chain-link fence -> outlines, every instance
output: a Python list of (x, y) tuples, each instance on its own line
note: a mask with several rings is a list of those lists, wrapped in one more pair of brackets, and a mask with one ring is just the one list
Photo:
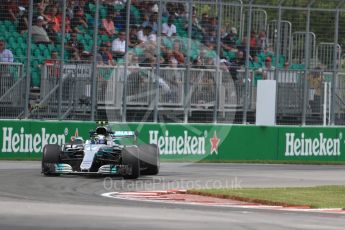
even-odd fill
[(7, 1), (0, 11), (0, 118), (129, 121), (255, 123), (257, 84), (259, 80), (276, 80), (277, 85), (276, 124), (306, 124), (343, 125), (345, 116), (345, 92), (342, 48), (344, 44), (345, 1), (321, 1), (317, 0), (303, 1), (277, 0), (188, 0), (159, 1), (127, 0), (106, 1), (94, 0), (32, 0), (28, 1)]

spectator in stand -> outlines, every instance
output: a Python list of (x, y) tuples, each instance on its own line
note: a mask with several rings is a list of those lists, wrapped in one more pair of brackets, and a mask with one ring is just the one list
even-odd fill
[(213, 30), (216, 31), (218, 30), (218, 21), (217, 17), (211, 17), (209, 20), (209, 26), (203, 29), (205, 30), (204, 33), (208, 33), (208, 32)]
[(83, 43), (79, 42), (77, 38), (77, 33), (73, 32), (72, 32), (69, 40), (65, 46), (65, 47), (70, 54), (77, 53), (80, 55), (81, 53), (84, 49)]
[(206, 57), (207, 51), (204, 47), (203, 49), (201, 49), (199, 54), (196, 59), (195, 59), (193, 63), (193, 67), (198, 68), (205, 68), (206, 64)]
[(133, 48), (133, 47), (137, 46), (140, 42), (138, 38), (138, 34), (137, 36), (138, 31), (138, 27), (136, 25), (132, 25), (130, 26), (129, 37), (129, 47)]
[(47, 44), (48, 43), (52, 43), (52, 41), (49, 37), (47, 31), (44, 29), (43, 24), (45, 23), (44, 20), (43, 16), (38, 16), (36, 20), (36, 24), (32, 26), (32, 38), (35, 43), (43, 43)]
[[(80, 60), (84, 63), (91, 63), (93, 60), (93, 54), (90, 52), (86, 50), (82, 51), (82, 52), (80, 56)], [(101, 56), (97, 51), (96, 57), (96, 61), (98, 65), (102, 65), (104, 64)], [(93, 50), (93, 49), (94, 48), (90, 49)]]
[(17, 29), (18, 32), (22, 34), (26, 32), (28, 29), (28, 12), (25, 8), (21, 8), (21, 10), (19, 14)]
[(245, 35), (242, 39), (240, 44), (238, 46), (237, 44), (237, 49), (243, 52), (243, 53), (246, 57), (247, 45), (247, 38)]
[(226, 35), (226, 36), (222, 38), (222, 44), (221, 44), (223, 48), (227, 51), (234, 51), (232, 50), (236, 49), (236, 45), (238, 40), (237, 29), (234, 27), (232, 27), (230, 33)]
[(180, 47), (180, 43), (177, 41), (175, 41), (173, 45), (172, 54), (175, 59), (176, 59), (178, 67), (179, 66), (184, 65), (185, 63), (185, 59), (184, 55), (181, 50)]
[(114, 58), (121, 58), (125, 55), (126, 49), (126, 35), (124, 31), (122, 31), (119, 33), (119, 37), (114, 40), (113, 39), (112, 46), (112, 50)]
[[(115, 25), (117, 30), (120, 31), (125, 30), (126, 26), (127, 10), (127, 4), (124, 4), (125, 7), (117, 14), (115, 15), (114, 22)], [(138, 5), (142, 4), (145, 1), (133, 1), (133, 0), (131, 1), (130, 14), (130, 24), (132, 25), (136, 25), (141, 23), (141, 19), (137, 15), (138, 14), (139, 16), (140, 14), (138, 11), (136, 15), (135, 13), (138, 9)]]
[(215, 47), (217, 43), (217, 32), (214, 30), (210, 30), (207, 35), (208, 36), (204, 36), (204, 44), (213, 44)]
[(55, 27), (55, 23), (52, 21), (50, 22), (48, 22), (46, 30), (48, 35), (52, 42), (57, 43), (61, 41), (58, 41), (58, 35), (54, 28)]
[(61, 16), (59, 16), (57, 15), (58, 11), (57, 7), (54, 5), (48, 5), (46, 8), (43, 16), (48, 24), (51, 23), (52, 27), (51, 29), (55, 32), (59, 32), (61, 29)]
[(138, 37), (139, 41), (143, 43), (149, 41), (155, 42), (157, 38), (156, 35), (157, 34), (152, 33), (152, 28), (149, 26), (147, 26), (142, 29), (138, 31)]
[(272, 58), (271, 57), (267, 57), (265, 61), (264, 68), (264, 70), (269, 70), (267, 71), (271, 70), (274, 70), (275, 68), (272, 64)]
[(164, 36), (173, 37), (171, 36), (176, 36), (176, 26), (173, 24), (174, 18), (173, 16), (169, 16), (167, 23), (164, 23), (162, 26), (162, 33)]
[(239, 50), (238, 51), (236, 54), (236, 58), (232, 60), (229, 61), (229, 69), (230, 73), (233, 78), (233, 79), (237, 80), (237, 71), (241, 69), (242, 69), (243, 65), (244, 67), (245, 61), (245, 57), (243, 51)]
[(311, 108), (312, 112), (314, 116), (319, 116), (321, 111), (322, 106), (321, 105), (322, 86), (324, 81), (322, 69), (319, 67), (314, 68), (316, 69), (311, 70), (307, 78), (309, 87), (309, 104)]
[(116, 32), (115, 27), (113, 20), (114, 16), (115, 17), (114, 13), (111, 12), (110, 14), (109, 12), (105, 19), (102, 19), (102, 29), (104, 30), (105, 34), (111, 37), (113, 37), (114, 36)]
[(206, 30), (209, 26), (210, 23), (209, 16), (207, 13), (203, 13), (202, 16), (200, 23), (200, 26)]
[(17, 16), (19, 12), (19, 7), (16, 2), (18, 1), (8, 0), (0, 0), (1, 5), (0, 10), (0, 19), (1, 21), (6, 20), (14, 21), (14, 23), (17, 19)]
[(34, 19), (38, 17), (38, 16), (42, 16), (44, 13), (46, 8), (49, 4), (49, 1), (43, 0), (38, 0), (38, 2), (34, 2), (34, 8), (33, 17)]
[(276, 69), (275, 68), (272, 64), (272, 59), (271, 57), (267, 57), (265, 61), (264, 65), (262, 69), (262, 79), (267, 80), (271, 72)]
[(75, 1), (73, 0), (67, 0), (66, 13), (66, 17), (70, 19), (74, 18), (73, 17), (73, 10), (75, 6)]
[(158, 15), (155, 11), (155, 13), (151, 14), (148, 20), (144, 21), (142, 25), (143, 28), (144, 26), (144, 28), (148, 26), (150, 26), (152, 30), (153, 33), (157, 33), (158, 28), (157, 17), (158, 19)]
[(73, 52), (70, 54), (70, 58), (69, 62), (74, 63), (79, 63), (81, 60), (81, 52), (75, 52), (77, 51)]
[(11, 50), (7, 49), (6, 50), (6, 45), (5, 40), (1, 39), (0, 40), (0, 62), (13, 62), (14, 58), (13, 60), (13, 54)]
[[(197, 40), (201, 41), (203, 39), (203, 35), (205, 32), (205, 30), (203, 29), (199, 23), (197, 18), (195, 14), (193, 14), (192, 17), (192, 34), (191, 38)], [(189, 23), (187, 23), (186, 22), (184, 27), (187, 31)]]
[(103, 64), (106, 65), (115, 65), (115, 63), (113, 59), (113, 56), (111, 50), (111, 46), (110, 42), (103, 42), (101, 45), (99, 53), (101, 55)]
[(256, 55), (252, 56), (252, 59), (250, 63), (250, 67), (253, 71), (253, 75), (254, 85), (255, 86), (257, 85), (257, 81), (263, 79), (263, 67), (262, 63), (258, 57), (259, 56)]
[(84, 16), (84, 12), (82, 8), (78, 6), (74, 7), (73, 17), (71, 20), (71, 29), (75, 32), (79, 33), (83, 33), (83, 29), (87, 29), (88, 27), (88, 25)]
[[(185, 21), (188, 20), (188, 12), (187, 14), (186, 8), (184, 3), (176, 3), (176, 17), (181, 19)], [(195, 11), (193, 7), (193, 15), (195, 15)]]
[(261, 31), (258, 36), (257, 42), (258, 50), (259, 53), (264, 51), (265, 49), (269, 47), (269, 44), (268, 39), (266, 35), (266, 32), (265, 31)]
[(250, 40), (250, 55), (252, 56), (256, 55), (258, 50), (257, 43), (257, 39), (255, 31), (251, 31)]
[(251, 68), (255, 70), (256, 70), (263, 67), (262, 62), (260, 62), (260, 60), (257, 55), (253, 55), (252, 58), (252, 59), (250, 63), (250, 68)]
[(274, 53), (272, 51), (271, 47), (266, 47), (263, 52), (262, 52), (258, 55), (261, 61), (264, 62), (266, 62), (264, 61), (268, 58), (267, 57), (273, 58), (274, 57)]
[(177, 68), (177, 60), (173, 57), (172, 52), (171, 50), (167, 50), (163, 53), (164, 63), (163, 62), (162, 66), (167, 67)]
[(47, 69), (48, 71), (48, 76), (51, 77), (59, 77), (60, 75), (60, 64), (58, 56), (58, 52), (56, 51), (52, 51), (51, 54), (51, 58), (46, 60), (45, 60), (44, 64), (47, 65), (52, 66)]

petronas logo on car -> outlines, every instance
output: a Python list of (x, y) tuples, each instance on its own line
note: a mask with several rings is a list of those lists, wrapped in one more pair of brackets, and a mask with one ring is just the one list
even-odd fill
[(3, 127), (2, 130), (2, 146), (1, 150), (3, 153), (10, 152), (16, 153), (19, 152), (28, 152), (33, 153), (31, 152), (39, 153), (42, 151), (42, 147), (47, 144), (57, 144), (61, 145), (65, 143), (65, 134), (53, 134), (47, 133), (46, 128), (41, 128), (40, 132), (35, 134), (31, 134), (25, 133), (24, 127), (21, 127), (19, 133), (14, 131), (12, 127)]
[(340, 150), (340, 146), (342, 138), (342, 133), (340, 133), (338, 138), (327, 138), (323, 133), (319, 133), (318, 137), (310, 138), (312, 137), (306, 137), (303, 132), (299, 137), (294, 133), (286, 133), (286, 137), (285, 156), (330, 156), (340, 156), (341, 152)]
[(206, 131), (200, 136), (193, 136), (189, 135), (188, 131), (185, 130), (181, 136), (170, 136), (169, 132), (167, 129), (164, 134), (165, 135), (159, 136), (159, 131), (155, 130), (149, 130), (149, 144), (156, 144), (160, 150), (160, 154), (164, 155), (171, 154), (190, 154), (205, 155), (206, 151), (205, 149), (207, 133)]

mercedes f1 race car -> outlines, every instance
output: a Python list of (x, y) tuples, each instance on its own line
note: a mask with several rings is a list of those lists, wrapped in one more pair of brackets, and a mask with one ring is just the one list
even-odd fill
[(142, 175), (154, 175), (158, 174), (160, 165), (159, 150), (156, 145), (148, 144), (137, 146), (137, 136), (136, 132), (130, 131), (121, 131), (113, 132), (108, 126), (98, 126), (95, 131), (90, 131), (90, 139), (85, 141), (80, 137), (75, 137), (75, 140), (60, 146), (56, 144), (48, 144), (44, 146), (42, 156), (42, 173), (47, 176), (58, 176), (62, 174), (102, 175), (113, 176), (121, 176), (127, 179), (135, 179)]

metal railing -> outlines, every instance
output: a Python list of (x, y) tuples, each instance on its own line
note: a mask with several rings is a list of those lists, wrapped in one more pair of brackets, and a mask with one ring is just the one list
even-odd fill
[[(277, 80), (277, 123), (301, 124), (316, 123), (322, 124), (322, 111), (326, 110), (329, 117), (329, 124), (343, 124), (345, 101), (344, 68), (340, 68), (343, 42), (340, 38), (343, 28), (338, 25), (344, 17), (343, 0), (336, 7), (311, 0), (309, 4), (287, 1), (278, 1), (274, 4), (267, 4), (262, 1), (218, 0), (129, 1), (120, 5), (110, 5), (96, 0), (88, 3), (82, 9), (88, 26), (78, 25), (77, 41), (83, 45), (75, 49), (69, 43), (73, 34), (65, 24), (66, 20), (61, 20), (60, 30), (55, 34), (49, 35), (53, 43), (46, 44), (36, 40), (37, 36), (32, 36), (32, 27), (37, 20), (32, 1), (27, 6), (28, 32), (18, 31), (21, 27), (9, 20), (0, 21), (7, 49), (13, 52), (15, 60), (26, 64), (0, 63), (0, 98), (1, 118), (30, 118), (92, 120), (104, 118), (121, 121), (146, 119), (150, 121), (164, 120), (164, 116), (175, 116), (184, 122), (202, 121), (207, 122), (247, 123), (255, 121), (256, 97), (256, 81), (261, 78)], [(95, 26), (101, 23), (111, 12), (115, 13), (117, 31), (126, 31), (125, 56), (111, 52), (111, 42), (120, 37), (118, 33), (112, 34)], [(141, 30), (146, 25), (150, 25), (155, 30), (147, 37), (150, 41), (137, 44), (131, 31), (136, 29)], [(176, 36), (166, 36), (162, 33), (163, 24), (169, 21), (170, 15), (176, 28)], [(322, 79), (317, 93), (309, 79), (315, 70), (322, 72)], [(74, 16), (66, 15), (66, 0), (55, 6), (61, 18)], [(327, 20), (320, 15), (320, 23), (313, 23), (320, 12), (327, 12), (327, 16), (336, 20)], [(275, 69), (265, 71), (265, 61), (271, 59)], [(113, 56), (112, 66), (107, 66), (107, 57)], [(259, 33), (263, 36), (261, 42), (262, 47), (257, 46)], [(180, 58), (170, 59), (173, 52), (177, 52)], [(244, 53), (237, 63), (237, 55), (241, 57), (239, 50)], [(53, 58), (52, 53), (57, 51), (58, 55)], [(209, 15), (209, 21), (201, 18)], [(253, 63), (257, 56), (260, 62)], [(43, 65), (52, 62), (56, 64)], [(324, 88), (325, 82), (329, 88)]]
[(24, 111), (25, 103), (25, 93), (26, 84), (25, 79), (23, 76), (23, 64), (19, 63), (0, 63), (0, 117), (7, 118), (16, 118)]

